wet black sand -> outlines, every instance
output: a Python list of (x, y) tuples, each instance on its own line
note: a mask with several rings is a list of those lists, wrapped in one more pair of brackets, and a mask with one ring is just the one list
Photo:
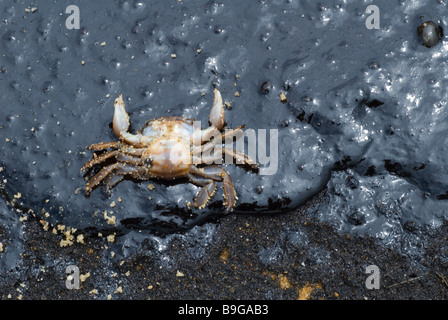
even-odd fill
[[(2, 300), (17, 299), (269, 299), (446, 299), (448, 295), (446, 264), (446, 244), (447, 224), (436, 230), (417, 230), (425, 246), (424, 260), (418, 261), (402, 252), (386, 248), (373, 239), (338, 233), (331, 227), (317, 221), (302, 209), (292, 213), (273, 216), (229, 215), (219, 221), (213, 242), (208, 245), (197, 255), (193, 249), (196, 240), (187, 237), (172, 240), (162, 254), (148, 242), (144, 242), (140, 250), (125, 258), (109, 259), (111, 244), (104, 238), (92, 237), (83, 244), (77, 243), (65, 248), (60, 248), (60, 241), (63, 237), (44, 230), (37, 219), (31, 218), (23, 222), (25, 246), (22, 259), (13, 272), (2, 275), (0, 282), (0, 296)], [(67, 276), (65, 272), (68, 265), (77, 265), (81, 275), (88, 275), (78, 289), (66, 289)], [(365, 267), (374, 264), (380, 268), (380, 289), (367, 289)], [(278, 237), (285, 228), (300, 230), (309, 242), (306, 247), (290, 240)], [(259, 256), (264, 248), (275, 248), (267, 258)], [(320, 194), (304, 207), (310, 207), (324, 195)]]

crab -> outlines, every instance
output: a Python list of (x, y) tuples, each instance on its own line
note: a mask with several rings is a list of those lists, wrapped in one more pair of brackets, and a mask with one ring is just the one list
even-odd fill
[[(223, 187), (225, 212), (232, 211), (237, 201), (237, 195), (230, 175), (224, 168), (212, 163), (222, 163), (223, 155), (227, 155), (237, 163), (245, 165), (254, 171), (258, 171), (258, 164), (246, 154), (233, 149), (228, 149), (228, 139), (233, 142), (234, 137), (238, 138), (244, 125), (230, 130), (223, 130), (225, 119), (222, 95), (215, 87), (213, 104), (209, 117), (210, 126), (203, 130), (199, 129), (194, 120), (181, 117), (162, 117), (147, 121), (143, 127), (136, 133), (129, 133), (130, 122), (121, 93), (114, 101), (113, 131), (120, 140), (116, 141), (96, 143), (85, 148), (89, 150), (98, 150), (103, 152), (99, 154), (94, 153), (93, 158), (85, 163), (81, 170), (83, 172), (98, 165), (103, 167), (86, 182), (85, 195), (88, 196), (92, 190), (102, 182), (105, 184), (107, 194), (110, 194), (110, 190), (127, 176), (139, 180), (159, 179), (170, 180), (186, 178), (192, 183), (201, 187), (193, 202), (193, 206), (199, 209), (204, 208), (215, 192), (217, 186), (215, 182), (222, 182)], [(215, 152), (211, 153), (212, 148)], [(109, 159), (113, 160), (111, 164)]]

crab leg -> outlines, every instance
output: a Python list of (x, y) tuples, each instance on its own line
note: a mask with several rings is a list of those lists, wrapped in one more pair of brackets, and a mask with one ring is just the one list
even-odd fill
[(199, 162), (192, 162), (195, 164), (205, 164), (209, 165), (212, 164), (222, 164), (222, 152), (215, 152), (214, 154), (210, 155), (202, 155), (197, 157), (193, 157), (193, 160)]
[(123, 180), (125, 175), (132, 175), (138, 173), (138, 168), (130, 166), (129, 166), (124, 167), (124, 165), (120, 166), (112, 172), (104, 179), (104, 183), (106, 187), (106, 193), (109, 197), (110, 193), (110, 190), (116, 185)]
[(258, 170), (258, 164), (250, 157), (244, 153), (231, 149), (226, 148), (221, 146), (217, 146), (213, 153), (214, 154), (205, 154), (193, 155), (193, 164), (209, 164), (213, 163), (217, 164), (221, 164), (222, 162), (223, 153), (228, 155), (236, 160), (236, 164), (241, 164), (250, 166), (252, 170)]
[(220, 147), (219, 149), (215, 149), (211, 155), (210, 153), (206, 154), (199, 153), (197, 155), (193, 153), (192, 158), (193, 165), (194, 164), (210, 164), (214, 163), (217, 164), (221, 164), (222, 162), (222, 152)]
[(104, 179), (115, 170), (117, 170), (117, 174), (123, 175), (130, 174), (136, 172), (136, 168), (135, 168), (131, 166), (126, 166), (126, 164), (122, 164), (122, 163), (117, 162), (115, 163), (104, 167), (94, 176), (86, 183), (85, 194), (89, 195), (91, 190), (95, 187)]
[[(221, 139), (225, 141), (225, 143), (229, 140), (236, 136), (238, 137), (236, 137), (237, 141), (242, 135), (242, 130), (245, 126), (246, 125), (242, 125), (232, 130), (227, 130), (221, 135)], [(236, 135), (240, 135), (238, 136)]]
[[(237, 137), (235, 138), (238, 139), (242, 136), (236, 136), (242, 134), (241, 128), (242, 129), (243, 129), (245, 125), (243, 125), (231, 130), (227, 130), (223, 133), (220, 134), (220, 141), (214, 139), (202, 145), (198, 143), (193, 145), (193, 154), (197, 154), (208, 150), (218, 144), (223, 142), (223, 140), (225, 144), (228, 140), (233, 139), (233, 137)], [(203, 131), (203, 134), (202, 141), (206, 141), (210, 139), (210, 137), (217, 133), (216, 129), (212, 127), (209, 128)], [(214, 134), (210, 134), (214, 131), (215, 131)]]
[[(212, 180), (208, 180), (208, 182), (198, 193), (194, 200), (193, 205), (199, 209), (203, 209), (207, 204), (210, 199), (215, 193), (216, 187), (216, 183)], [(201, 182), (195, 182), (199, 184)]]
[(192, 165), (190, 168), (190, 173), (195, 175), (201, 177), (218, 181), (222, 181), (222, 177), (221, 173), (222, 169), (216, 166), (211, 166), (199, 169), (196, 167)]
[(237, 161), (237, 164), (242, 164), (249, 165), (253, 171), (258, 169), (258, 164), (250, 157), (246, 154), (232, 149), (224, 148), (220, 148), (219, 150), (232, 157)]
[(199, 169), (191, 165), (190, 172), (187, 176), (190, 180), (192, 182), (203, 187), (196, 196), (193, 205), (201, 209), (206, 205), (210, 198), (214, 195), (216, 187), (215, 181), (223, 181), (224, 197), (224, 204), (226, 207), (226, 212), (230, 212), (236, 204), (237, 197), (236, 194), (231, 177), (225, 170), (217, 166), (211, 166)]
[(141, 156), (143, 154), (144, 148), (136, 148), (132, 146), (127, 145), (123, 145), (121, 149), (124, 153), (126, 153), (130, 155), (137, 156)]
[(106, 193), (109, 197), (110, 193), (110, 190), (121, 181), (124, 179), (124, 175), (116, 174), (118, 173), (114, 172), (110, 174), (105, 178), (106, 192)]
[(95, 153), (94, 156), (91, 160), (87, 161), (81, 169), (81, 173), (82, 172), (89, 168), (106, 160), (117, 155), (118, 151), (119, 150), (113, 150), (102, 154), (99, 156), (98, 157)]
[(216, 184), (212, 177), (208, 178), (206, 176), (203, 172), (196, 168), (193, 173), (189, 173), (187, 176), (191, 182), (203, 187), (198, 193), (194, 200), (193, 206), (194, 206), (200, 209), (204, 208), (209, 200), (214, 194), (216, 189)]
[(94, 176), (86, 183), (85, 194), (87, 196), (89, 195), (91, 190), (97, 185), (110, 173), (115, 169), (118, 167), (119, 163), (115, 163), (108, 166), (104, 167)]
[(214, 177), (214, 179), (219, 179), (223, 181), (224, 197), (225, 198), (224, 205), (227, 206), (226, 211), (227, 212), (231, 211), (236, 203), (237, 198), (233, 183), (231, 178), (227, 171), (222, 168), (218, 166), (210, 166), (204, 168), (204, 174)]
[(116, 158), (117, 158), (118, 161), (127, 163), (136, 166), (141, 165), (145, 162), (144, 161), (143, 159), (136, 156), (119, 154)]
[(229, 174), (223, 169), (222, 168), (223, 176), (223, 184), (225, 203), (224, 201), (224, 206), (227, 206), (226, 211), (227, 213), (233, 210), (234, 205), (235, 206), (237, 198), (236, 192), (231, 178)]
[(105, 142), (93, 144), (87, 147), (86, 148), (86, 149), (91, 150), (101, 150), (109, 148), (113, 148), (118, 147), (119, 143), (119, 141), (114, 141), (112, 142)]

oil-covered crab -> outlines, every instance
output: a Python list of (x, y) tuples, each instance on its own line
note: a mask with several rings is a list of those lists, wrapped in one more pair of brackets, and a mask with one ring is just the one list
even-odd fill
[[(147, 121), (145, 125), (135, 134), (128, 132), (130, 124), (121, 94), (114, 102), (113, 130), (119, 141), (97, 143), (86, 147), (90, 150), (101, 150), (112, 149), (98, 155), (94, 153), (94, 157), (83, 165), (81, 172), (91, 168), (96, 165), (102, 165), (102, 169), (87, 181), (85, 191), (88, 196), (91, 190), (104, 181), (107, 192), (126, 176), (141, 180), (156, 179), (172, 180), (179, 178), (187, 178), (191, 182), (202, 187), (194, 199), (193, 206), (201, 209), (205, 207), (210, 198), (214, 195), (216, 188), (216, 182), (223, 182), (225, 211), (231, 211), (235, 205), (237, 198), (231, 177), (222, 167), (209, 164), (214, 163), (221, 163), (223, 155), (227, 155), (241, 164), (249, 165), (252, 170), (258, 170), (258, 164), (246, 154), (230, 148), (222, 142), (231, 140), (239, 134), (244, 126), (222, 132), (225, 120), (222, 97), (219, 91), (215, 88), (213, 105), (209, 116), (210, 126), (202, 131), (195, 125), (194, 120), (181, 117), (163, 117)], [(115, 160), (109, 164), (109, 159)]]

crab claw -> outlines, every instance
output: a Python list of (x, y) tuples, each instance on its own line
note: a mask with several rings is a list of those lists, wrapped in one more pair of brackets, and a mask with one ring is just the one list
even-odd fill
[(122, 96), (122, 94), (120, 94), (118, 98), (115, 99), (114, 105), (115, 111), (114, 109), (113, 126), (113, 130), (115, 134), (118, 138), (121, 138), (123, 134), (127, 132), (129, 128), (130, 123), (129, 119), (129, 115), (127, 114)]
[(223, 127), (225, 121), (225, 117), (222, 97), (218, 89), (214, 88), (214, 99), (212, 108), (209, 116), (209, 120), (213, 127), (219, 130)]
[(121, 93), (118, 98), (115, 99), (114, 106), (115, 107), (113, 121), (113, 130), (115, 134), (119, 139), (123, 140), (127, 143), (137, 147), (142, 147), (146, 145), (150, 142), (149, 138), (142, 135), (140, 133), (136, 134), (132, 134), (128, 132), (130, 124), (129, 116), (126, 111), (123, 99)]

